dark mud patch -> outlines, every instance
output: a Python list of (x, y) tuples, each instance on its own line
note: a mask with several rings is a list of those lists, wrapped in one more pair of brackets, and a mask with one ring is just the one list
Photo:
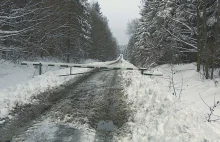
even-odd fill
[(69, 91), (76, 88), (78, 84), (79, 84), (87, 79), (93, 74), (95, 74), (95, 71), (91, 73), (83, 76), (79, 76), (67, 82), (67, 83), (52, 90), (49, 90), (36, 96), (31, 99), (35, 99), (38, 100), (37, 103), (24, 105), (25, 106), (17, 106), (14, 110), (10, 115), (13, 116), (12, 119), (7, 119), (9, 118), (4, 119), (5, 123), (1, 124), (0, 125), (0, 142), (11, 141), (12, 137), (27, 129), (28, 125), (34, 120), (39, 118), (40, 116), (44, 114), (49, 110), (50, 110), (53, 105), (57, 103), (62, 99), (65, 98)]

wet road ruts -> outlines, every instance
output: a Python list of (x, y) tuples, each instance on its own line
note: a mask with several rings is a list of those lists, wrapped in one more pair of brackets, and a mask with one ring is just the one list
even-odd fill
[[(94, 142), (103, 141), (109, 142), (114, 141), (114, 136), (122, 132), (120, 129), (128, 120), (129, 111), (125, 101), (122, 88), (120, 84), (120, 80), (121, 80), (119, 71), (108, 71), (106, 72), (99, 72), (92, 75), (85, 80), (74, 87), (65, 88), (65, 92), (60, 92), (65, 96), (58, 100), (42, 113), (38, 113), (39, 116), (34, 119), (29, 123), (25, 123), (24, 126), (18, 126), (21, 127), (10, 139), (12, 141), (49, 141), (53, 142), (64, 141), (75, 142), (82, 141), (88, 139), (88, 141), (93, 140), (85, 136), (83, 130), (76, 128), (73, 126), (70, 127), (69, 124), (86, 125), (95, 132), (94, 138)], [(104, 122), (113, 122), (114, 130), (108, 131), (103, 130), (98, 128), (98, 123), (103, 121)], [(0, 133), (0, 139), (2, 136)]]

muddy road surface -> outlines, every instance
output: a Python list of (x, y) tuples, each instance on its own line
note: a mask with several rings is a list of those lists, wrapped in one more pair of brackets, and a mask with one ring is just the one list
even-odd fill
[(41, 102), (37, 105), (24, 106), (16, 110), (14, 119), (7, 121), (5, 125), (0, 126), (0, 142), (23, 142), (21, 141), (30, 142), (82, 142), (86, 141), (97, 142), (113, 142), (117, 136), (124, 134), (123, 126), (128, 121), (129, 115), (129, 109), (126, 103), (126, 99), (123, 93), (123, 88), (121, 85), (120, 71), (104, 71), (102, 72), (98, 72), (90, 75), (79, 82), (60, 89), (57, 93), (53, 93), (52, 97), (52, 101), (49, 99), (43, 99), (43, 94), (40, 98)]

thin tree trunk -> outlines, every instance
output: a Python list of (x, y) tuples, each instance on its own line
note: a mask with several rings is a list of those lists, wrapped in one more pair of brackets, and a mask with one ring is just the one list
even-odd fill
[(212, 66), (211, 75), (211, 79), (213, 79), (214, 74), (215, 60), (215, 46), (213, 50), (212, 61)]
[(66, 52), (67, 58), (67, 63), (70, 63), (70, 35), (68, 33), (67, 46), (67, 54)]
[(201, 41), (201, 26), (200, 28), (201, 24), (200, 13), (199, 8), (200, 4), (200, 0), (197, 0), (197, 34), (198, 32), (197, 39), (197, 51), (198, 49), (197, 54), (197, 72), (200, 72), (201, 60), (201, 43), (200, 45)]
[(71, 10), (70, 6), (68, 7), (69, 11), (67, 12), (69, 12), (68, 16), (68, 22), (69, 28), (68, 26), (69, 29), (67, 35), (67, 63), (70, 63), (70, 50), (71, 46), (70, 48), (71, 44), (70, 45), (71, 40), (70, 38), (71, 34), (70, 27), (71, 23), (70, 25), (71, 21), (71, 15), (70, 11), (71, 12), (70, 8)]
[(207, 4), (207, 0), (205, 0), (204, 3), (205, 3), (204, 6), (203, 11), (204, 15), (204, 19), (203, 23), (204, 27), (204, 42), (205, 56), (206, 54), (205, 59), (205, 76), (207, 80), (209, 77), (209, 51), (207, 45), (207, 37), (208, 39), (207, 34), (207, 23), (206, 25), (207, 19), (207, 9), (206, 11)]
[(220, 22), (219, 24), (220, 20), (219, 22), (220, 18), (219, 20), (220, 12), (220, 0), (218, 0), (217, 6), (218, 8), (218, 10), (216, 14), (217, 21), (215, 25), (215, 39), (214, 43), (213, 52), (212, 59), (213, 57), (212, 62), (212, 68), (211, 75), (211, 79), (213, 79), (214, 75), (215, 60), (216, 56), (216, 49), (218, 48), (219, 44), (218, 45), (219, 41), (218, 43), (219, 37), (219, 26)]
[(209, 79), (209, 62), (207, 58), (205, 65), (205, 75), (206, 79)]
[[(211, 79), (213, 79), (214, 75), (215, 61), (216, 52), (216, 48), (217, 44), (216, 45), (216, 40), (213, 36), (211, 43), (211, 56), (210, 56), (212, 64), (211, 62), (212, 66), (211, 73)], [(215, 36), (216, 38), (216, 34), (215, 32)], [(215, 27), (216, 29), (216, 24)]]

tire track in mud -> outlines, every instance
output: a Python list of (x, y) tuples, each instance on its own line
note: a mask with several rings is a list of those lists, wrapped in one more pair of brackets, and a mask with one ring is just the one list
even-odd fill
[(39, 119), (43, 114), (50, 110), (52, 106), (58, 102), (60, 100), (65, 97), (70, 89), (74, 89), (78, 86), (77, 85), (84, 81), (95, 73), (96, 72), (91, 72), (86, 75), (80, 76), (77, 77), (69, 81), (65, 84), (51, 90), (45, 92), (35, 97), (37, 98), (32, 98), (38, 100), (38, 102), (33, 104), (28, 104), (24, 106), (17, 106), (14, 111), (9, 114), (14, 117), (11, 119), (6, 119), (4, 124), (0, 124), (0, 142), (10, 141), (14, 135), (16, 135), (23, 131), (25, 131), (30, 124), (32, 124), (32, 121)]
[[(113, 135), (118, 135), (124, 131), (121, 129), (128, 119), (129, 111), (127, 105), (126, 105), (122, 87), (120, 85), (120, 79), (118, 71), (110, 71), (104, 72), (97, 73), (89, 77), (84, 81), (75, 87), (71, 88), (66, 88), (65, 91), (58, 95), (63, 95), (63, 99), (58, 99), (55, 104), (50, 104), (50, 107), (43, 112), (38, 112), (39, 116), (31, 118), (31, 120), (35, 120), (28, 123), (20, 124), (20, 129), (13, 133), (13, 137), (12, 141), (54, 141), (52, 142), (65, 141), (75, 142), (81, 141), (83, 132), (77, 128), (71, 127), (65, 124), (76, 124), (83, 125), (88, 124), (91, 129), (96, 130), (94, 142), (104, 141), (109, 142), (114, 141)], [(99, 121), (112, 121), (114, 125), (115, 129), (112, 131), (105, 131), (97, 129)], [(51, 126), (48, 126), (51, 132), (46, 131), (42, 132), (39, 132), (39, 128), (43, 127), (45, 125), (44, 120), (49, 119), (52, 124)], [(53, 137), (49, 138), (50, 133), (53, 133)], [(31, 115), (26, 117), (32, 117)]]
[[(107, 102), (106, 104), (103, 100), (103, 105), (100, 105), (103, 107), (96, 107), (100, 109), (100, 111), (104, 111), (105, 113), (104, 115), (100, 115), (100, 117), (99, 118), (94, 120), (94, 124), (95, 124), (99, 123), (96, 121), (100, 120), (99, 121), (105, 125), (107, 125), (107, 124), (111, 122), (113, 122), (113, 124), (114, 130), (105, 130), (101, 129), (101, 130), (96, 128), (96, 131), (95, 142), (111, 142), (115, 141), (114, 138), (114, 136), (119, 134), (122, 133), (123, 133), (122, 127), (128, 120), (129, 116), (129, 111), (126, 103), (125, 102), (124, 94), (123, 93), (123, 89), (121, 85), (120, 78), (117, 72), (115, 72), (114, 76), (113, 76), (108, 89), (108, 93), (107, 91), (105, 95), (106, 101)], [(103, 128), (106, 129), (112, 129), (110, 128)], [(94, 115), (99, 115), (97, 114), (96, 114)], [(112, 127), (110, 126), (109, 126), (107, 127)], [(108, 123), (105, 124), (103, 123)]]

